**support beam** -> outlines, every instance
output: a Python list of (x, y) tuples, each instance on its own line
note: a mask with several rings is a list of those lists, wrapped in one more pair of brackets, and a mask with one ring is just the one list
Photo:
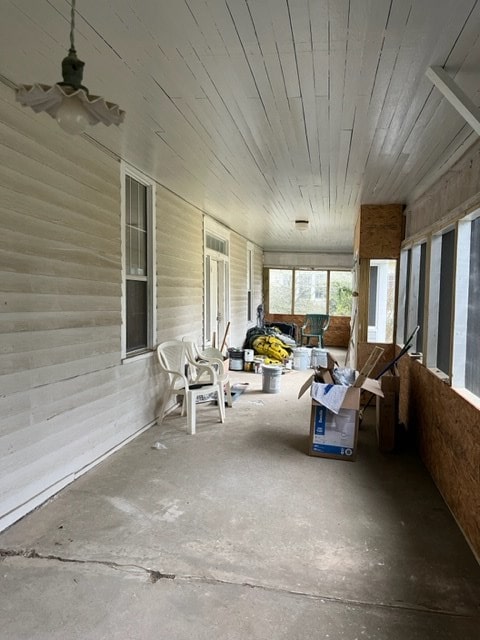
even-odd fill
[(427, 68), (426, 75), (431, 81), (458, 112), (474, 130), (480, 136), (480, 110), (473, 102), (458, 86), (442, 67), (437, 66)]

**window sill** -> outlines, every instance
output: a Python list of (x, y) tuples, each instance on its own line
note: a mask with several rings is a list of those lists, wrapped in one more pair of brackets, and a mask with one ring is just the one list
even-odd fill
[(465, 388), (453, 388), (458, 394), (472, 405), (477, 409), (480, 410), (480, 398)]
[(153, 357), (155, 353), (155, 350), (146, 350), (146, 351), (135, 353), (129, 356), (125, 356), (122, 360), (122, 364), (126, 364), (130, 363), (135, 362)]
[(451, 382), (449, 376), (439, 369), (435, 367), (429, 367), (428, 370), (440, 380), (449, 386), (451, 386)]

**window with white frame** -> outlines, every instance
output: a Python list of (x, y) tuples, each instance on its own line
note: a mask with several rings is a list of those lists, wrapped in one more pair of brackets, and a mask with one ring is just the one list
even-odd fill
[(416, 341), (415, 348), (417, 352), (423, 353), (425, 316), (426, 286), (427, 262), (427, 242), (423, 242), (418, 246), (416, 248), (416, 258), (418, 255), (418, 293), (416, 301), (416, 320), (415, 325), (419, 327), (418, 333), (416, 335)]
[(431, 244), (429, 291), (429, 314), (427, 344), (427, 366), (440, 370), (449, 378), (451, 374), (452, 336), (453, 324), (455, 261), (455, 228), (448, 228), (432, 237)]
[(294, 269), (268, 268), (268, 313), (288, 315), (295, 314), (327, 314), (339, 316), (350, 316), (352, 305), (352, 272), (315, 269)]
[(480, 397), (480, 217), (477, 217), (471, 224), (470, 257), (469, 272), (468, 310), (467, 311), (467, 339), (465, 365), (465, 387), (476, 395)]
[(204, 344), (211, 346), (220, 345), (228, 327), (230, 303), (229, 264), (230, 243), (229, 232), (221, 225), (206, 217), (204, 231), (205, 276), (204, 285)]
[(416, 349), (424, 354), (424, 363), (451, 380), (452, 386), (474, 396), (477, 402), (480, 397), (480, 209), (457, 221), (457, 223), (435, 233), (428, 239), (404, 249), (401, 253), (398, 305), (398, 320), (397, 340), (399, 344), (418, 325)]
[(123, 312), (124, 316), (123, 354), (128, 357), (147, 351), (153, 347), (154, 333), (154, 299), (153, 212), (153, 184), (127, 168), (123, 173), (124, 189), (123, 259), (124, 267), (124, 299)]
[(418, 331), (411, 345), (411, 351), (423, 352), (424, 311), (426, 290), (426, 265), (427, 245), (424, 241), (402, 251), (400, 263), (400, 273), (398, 307), (397, 341), (401, 344), (405, 344), (418, 325)]
[(410, 249), (403, 249), (400, 254), (399, 269), (399, 277), (397, 301), (397, 326), (396, 339), (397, 343), (402, 345), (405, 344), (408, 321), (407, 317), (408, 313), (409, 285), (410, 262), (411, 256)]
[(454, 320), (455, 324), (453, 352), (453, 367), (452, 384), (456, 387), (465, 389), (480, 398), (480, 247), (480, 212), (478, 211), (459, 221), (457, 232), (457, 252), (455, 286), (455, 313)]
[(396, 291), (396, 260), (377, 259), (369, 261), (369, 297), (368, 330), (368, 342), (393, 343), (394, 331), (395, 293)]

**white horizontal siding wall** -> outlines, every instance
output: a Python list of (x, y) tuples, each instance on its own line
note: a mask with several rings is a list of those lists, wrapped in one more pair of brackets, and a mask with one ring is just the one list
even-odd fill
[(159, 378), (153, 357), (122, 365), (120, 358), (121, 312), (120, 176), (119, 163), (81, 138), (66, 136), (46, 114), (37, 115), (16, 105), (12, 91), (0, 87), (0, 491), (0, 528), (6, 527), (84, 471), (104, 456), (154, 421), (158, 402)]
[(247, 304), (248, 299), (247, 290), (247, 243), (245, 239), (233, 233), (230, 240), (230, 316), (231, 326), (230, 337), (228, 341), (230, 347), (234, 347), (241, 348), (245, 339), (246, 329), (248, 324), (247, 319), (247, 313), (248, 309)]
[(188, 338), (202, 345), (203, 317), (203, 220), (201, 212), (187, 204), (165, 189), (157, 187), (157, 334), (159, 343), (167, 340)]
[[(154, 357), (121, 362), (121, 195), (119, 162), (80, 137), (68, 138), (46, 114), (37, 115), (16, 105), (12, 91), (0, 85), (0, 485), (0, 529), (5, 528), (154, 422), (164, 390), (164, 378), (159, 374)], [(203, 325), (203, 213), (157, 184), (156, 195), (157, 342), (186, 337), (201, 342)], [(241, 343), (246, 332), (246, 241), (232, 233), (231, 292), (234, 341)], [(255, 248), (255, 306), (261, 301), (261, 250)]]

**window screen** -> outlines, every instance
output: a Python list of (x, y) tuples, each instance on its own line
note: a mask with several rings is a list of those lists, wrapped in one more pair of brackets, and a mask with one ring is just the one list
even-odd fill
[(476, 395), (480, 397), (480, 218), (477, 218), (472, 222), (471, 229), (469, 280), (467, 327), (467, 341), (465, 375), (465, 384), (466, 388)]
[(427, 248), (426, 243), (422, 243), (420, 249), (420, 262), (419, 285), (418, 296), (417, 319), (417, 325), (420, 327), (416, 337), (416, 347), (417, 351), (423, 351), (423, 336), (424, 314), (425, 293), (426, 271), (426, 250)]
[(437, 367), (446, 374), (450, 375), (451, 329), (452, 321), (453, 289), (454, 275), (455, 231), (453, 230), (442, 235), (441, 250), (440, 284), (438, 326), (437, 353)]

